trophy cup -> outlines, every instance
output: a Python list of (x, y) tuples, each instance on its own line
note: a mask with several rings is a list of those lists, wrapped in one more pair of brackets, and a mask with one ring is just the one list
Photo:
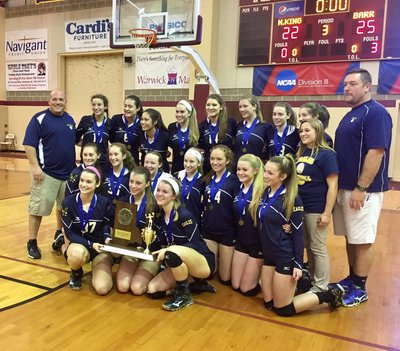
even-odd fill
[(147, 220), (148, 220), (148, 224), (147, 227), (142, 230), (142, 237), (146, 247), (144, 251), (145, 254), (151, 254), (149, 247), (154, 241), (156, 237), (156, 232), (152, 229), (154, 214), (153, 212), (145, 215)]

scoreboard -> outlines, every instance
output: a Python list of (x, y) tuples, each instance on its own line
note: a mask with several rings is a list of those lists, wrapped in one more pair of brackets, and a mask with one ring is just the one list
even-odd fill
[(240, 14), (239, 23), (238, 57), (237, 64), (252, 66), (259, 65), (292, 64), (323, 62), (348, 61), (391, 59), (400, 57), (400, 0), (288, 0), (284, 1), (272, 0), (240, 0), (239, 10)]

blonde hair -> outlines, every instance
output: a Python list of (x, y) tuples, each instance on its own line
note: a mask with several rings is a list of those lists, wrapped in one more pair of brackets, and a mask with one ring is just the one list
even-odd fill
[(125, 144), (120, 143), (118, 142), (114, 142), (116, 143), (112, 143), (109, 147), (108, 150), (109, 152), (112, 147), (116, 147), (119, 148), (120, 151), (123, 156), (125, 156), (124, 160), (123, 161), (123, 166), (127, 168), (129, 171), (130, 172), (133, 170), (136, 165), (132, 155), (128, 150)]
[(285, 186), (287, 188), (283, 198), (283, 207), (286, 218), (289, 219), (293, 213), (295, 200), (298, 193), (298, 184), (297, 177), (296, 166), (294, 158), (289, 154), (282, 156), (275, 156), (271, 158), (268, 162), (274, 163), (278, 165), (280, 174), (286, 174), (286, 178), (282, 181)]
[(253, 170), (258, 170), (254, 177), (253, 184), (252, 194), (252, 198), (250, 204), (248, 208), (249, 213), (254, 222), (254, 226), (258, 225), (257, 224), (257, 212), (259, 204), (260, 204), (263, 193), (264, 188), (263, 173), (263, 164), (262, 160), (258, 157), (252, 154), (244, 154), (239, 158), (238, 162), (240, 161), (244, 162), (248, 162)]
[[(303, 121), (300, 125), (299, 129), (300, 131), (304, 123), (309, 123), (309, 124), (313, 130), (314, 128), (316, 136), (314, 143), (312, 147), (312, 150), (311, 155), (318, 153), (319, 149), (328, 149), (333, 150), (327, 143), (325, 140), (324, 135), (324, 129), (323, 125), (321, 121), (315, 118), (314, 118), (307, 121)], [(298, 150), (296, 154), (296, 159), (299, 159), (307, 148), (307, 145), (306, 145), (301, 142)]]
[[(197, 113), (195, 109), (193, 104), (189, 101), (185, 100), (182, 100), (177, 103), (177, 105), (180, 104), (185, 107), (185, 108), (189, 113), (188, 117), (189, 123), (189, 146), (194, 147), (198, 146), (199, 135), (200, 135), (197, 118)], [(189, 110), (187, 105), (191, 106), (191, 110)]]

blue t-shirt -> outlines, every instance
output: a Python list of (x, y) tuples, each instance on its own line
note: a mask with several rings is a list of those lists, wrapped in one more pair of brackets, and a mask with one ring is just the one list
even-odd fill
[(330, 149), (325, 149), (321, 148), (312, 155), (312, 149), (307, 148), (297, 161), (296, 166), (298, 176), (299, 194), (302, 200), (305, 212), (314, 213), (323, 213), (325, 208), (328, 187), (326, 179), (329, 175), (339, 173), (336, 153)]
[(353, 190), (356, 186), (363, 167), (364, 160), (369, 149), (373, 149), (384, 148), (384, 153), (380, 167), (372, 183), (368, 188), (368, 192), (380, 192), (388, 190), (388, 176), (389, 154), (391, 142), (392, 122), (391, 117), (385, 108), (375, 100), (369, 100), (363, 104), (354, 108), (345, 115), (341, 121), (336, 131), (335, 138), (335, 149), (337, 153), (339, 168), (339, 189)]
[(59, 180), (67, 180), (72, 170), (76, 167), (75, 160), (75, 122), (71, 115), (65, 112), (60, 116), (54, 115), (49, 108), (34, 115), (29, 123), (27, 127), (25, 136), (23, 141), (23, 145), (30, 146), (35, 148), (38, 161), (44, 173)]

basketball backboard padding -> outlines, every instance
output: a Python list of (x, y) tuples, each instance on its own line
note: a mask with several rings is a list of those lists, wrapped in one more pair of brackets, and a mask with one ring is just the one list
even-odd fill
[(123, 48), (133, 48), (134, 46), (128, 31), (133, 28), (144, 28), (151, 29), (157, 32), (157, 43), (150, 47), (165, 47), (187, 45), (196, 45), (201, 43), (202, 27), (202, 18), (200, 15), (200, 0), (113, 0), (112, 7), (112, 22), (110, 25), (110, 47), (118, 49)]

